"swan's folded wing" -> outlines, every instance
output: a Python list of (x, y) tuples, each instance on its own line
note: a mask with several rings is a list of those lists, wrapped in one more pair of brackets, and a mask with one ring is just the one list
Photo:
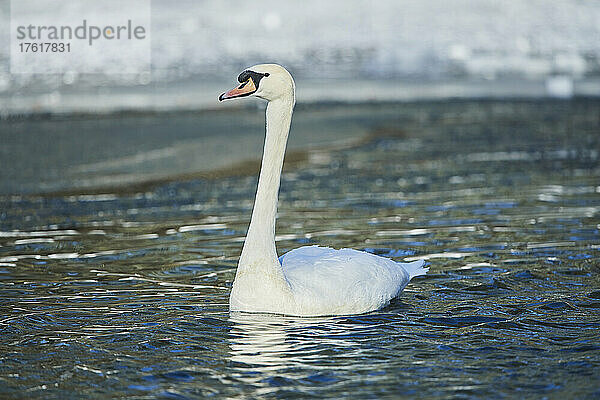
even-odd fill
[[(314, 246), (310, 246), (293, 250), (284, 255), (280, 259), (286, 277), (296, 298), (303, 303), (302, 307), (322, 306), (331, 308), (341, 312), (363, 312), (379, 308), (398, 295), (407, 284), (412, 276), (423, 275), (422, 262), (407, 264), (399, 264), (390, 259), (351, 249), (343, 249), (339, 250)], [(411, 265), (410, 271), (404, 269), (402, 265)]]

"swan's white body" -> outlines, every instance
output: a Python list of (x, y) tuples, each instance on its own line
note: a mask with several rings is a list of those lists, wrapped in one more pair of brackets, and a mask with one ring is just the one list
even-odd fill
[(406, 264), (368, 253), (350, 249), (338, 250), (314, 246), (298, 248), (278, 258), (275, 245), (275, 225), (281, 170), (295, 101), (294, 82), (289, 72), (279, 65), (264, 64), (252, 67), (240, 74), (241, 86), (221, 95), (221, 99), (253, 95), (269, 100), (266, 113), (266, 134), (263, 157), (257, 192), (250, 225), (239, 262), (230, 298), (230, 311), (260, 312), (304, 316), (343, 315), (363, 313), (381, 308), (400, 293), (413, 277), (425, 274), (428, 270), (422, 260)]

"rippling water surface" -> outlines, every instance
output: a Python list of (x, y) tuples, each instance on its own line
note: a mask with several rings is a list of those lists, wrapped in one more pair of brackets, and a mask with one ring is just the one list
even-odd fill
[(579, 100), (571, 102), (477, 102), (364, 106), (388, 110), (370, 139), (351, 148), (312, 150), (305, 161), (285, 171), (282, 182), (277, 242), (279, 253), (307, 244), (353, 247), (400, 260), (427, 259), (431, 273), (414, 280), (390, 307), (364, 315), (306, 319), (267, 315), (229, 314), (228, 296), (251, 210), (256, 178), (242, 175), (216, 179), (176, 182), (133, 193), (106, 191), (101, 195), (5, 196), (0, 199), (0, 395), (6, 398), (60, 398), (126, 396), (133, 398), (264, 397), (469, 397), (478, 398), (563, 396), (581, 398), (600, 397), (600, 165), (600, 102)]

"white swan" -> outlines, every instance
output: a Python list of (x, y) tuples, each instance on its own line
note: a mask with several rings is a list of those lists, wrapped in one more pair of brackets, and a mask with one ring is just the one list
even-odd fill
[(221, 95), (219, 100), (250, 96), (257, 96), (268, 101), (266, 112), (266, 134), (262, 163), (252, 217), (239, 262), (230, 298), (230, 311), (273, 313), (300, 316), (321, 316), (365, 313), (382, 307), (399, 294), (413, 277), (423, 275), (428, 271), (422, 260), (410, 263), (398, 263), (390, 259), (351, 249), (338, 250), (314, 246), (302, 247), (291, 251), (278, 258), (275, 243), (275, 225), (280, 179), (284, 156), (295, 100), (295, 83), (289, 72), (281, 66), (274, 64), (260, 64), (243, 71), (238, 77), (240, 85)]

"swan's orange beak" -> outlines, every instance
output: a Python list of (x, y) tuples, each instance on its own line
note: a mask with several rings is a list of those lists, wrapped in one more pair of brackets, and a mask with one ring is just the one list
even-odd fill
[(226, 99), (229, 99), (241, 97), (248, 96), (257, 91), (257, 89), (252, 78), (248, 78), (247, 80), (243, 82), (238, 86), (224, 93), (219, 96), (219, 100), (222, 101)]

